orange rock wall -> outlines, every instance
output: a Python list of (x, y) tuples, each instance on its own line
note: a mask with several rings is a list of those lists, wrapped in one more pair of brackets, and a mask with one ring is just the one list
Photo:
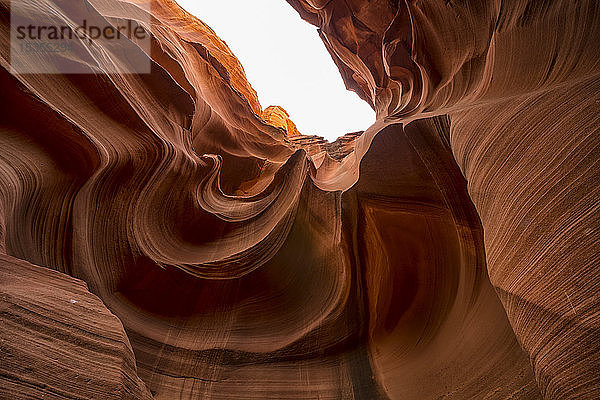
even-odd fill
[[(150, 74), (96, 74), (125, 61), (107, 48), (88, 74), (10, 74), (7, 2), (1, 2), (0, 79), (4, 98), (0, 128), (0, 249), (2, 322), (13, 340), (0, 357), (0, 391), (13, 399), (63, 395), (82, 398), (178, 398), (467, 399), (597, 399), (600, 395), (597, 270), (598, 224), (598, 24), (600, 9), (596, 2), (480, 1), (289, 1), (303, 18), (316, 25), (345, 82), (377, 111), (377, 122), (364, 132), (350, 133), (330, 144), (316, 136), (300, 135), (281, 106), (263, 110), (237, 59), (211, 29), (169, 0), (154, 0), (148, 25), (134, 7), (138, 0), (89, 0), (90, 8), (65, 9), (59, 0), (47, 0), (48, 9), (64, 20), (93, 14), (108, 21), (135, 19), (152, 33), (152, 48), (140, 55), (151, 63)], [(84, 389), (81, 385), (92, 373), (78, 358), (81, 353), (102, 367)], [(74, 292), (88, 307), (64, 316), (72, 309)], [(50, 353), (30, 352), (29, 344), (44, 342)], [(43, 308), (36, 315), (14, 304)], [(101, 329), (98, 346), (88, 342)]]

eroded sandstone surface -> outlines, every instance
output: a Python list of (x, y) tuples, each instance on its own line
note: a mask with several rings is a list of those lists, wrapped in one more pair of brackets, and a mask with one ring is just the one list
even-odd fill
[(65, 63), (77, 62), (90, 70), (87, 74), (11, 74), (8, 2), (0, 2), (2, 111), (0, 141), (0, 392), (5, 398), (268, 399), (600, 399), (600, 296), (598, 291), (600, 115), (600, 3), (593, 1), (443, 1), (288, 0), (302, 18), (316, 25), (347, 86), (375, 108), (378, 121), (364, 132), (349, 133), (332, 143), (297, 129), (282, 106), (263, 109), (238, 60), (211, 29), (171, 0), (154, 0), (149, 15), (138, 0), (90, 0), (86, 7), (73, 7), (60, 0), (23, 0), (37, 13), (52, 13), (63, 22), (84, 17), (108, 23), (133, 20), (153, 35), (150, 49), (140, 47), (135, 57), (151, 62), (150, 74), (101, 73), (131, 61), (116, 49), (85, 43)]

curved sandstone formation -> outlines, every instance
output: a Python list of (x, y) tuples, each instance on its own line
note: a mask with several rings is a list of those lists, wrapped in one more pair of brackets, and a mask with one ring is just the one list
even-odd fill
[[(283, 108), (274, 105), (263, 110), (239, 62), (214, 31), (170, 0), (154, 0), (149, 14), (138, 0), (90, 0), (86, 7), (58, 0), (22, 0), (32, 13), (50, 14), (62, 22), (85, 19), (105, 24), (133, 21), (152, 35), (149, 48), (135, 42), (131, 53), (82, 41), (74, 53), (60, 60), (87, 69), (85, 74), (11, 74), (8, 4), (0, 3), (2, 18), (0, 83), (5, 95), (0, 131), (0, 252), (3, 258), (0, 289), (10, 312), (1, 314), (16, 338), (2, 356), (0, 390), (12, 398), (65, 396), (76, 398), (129, 398), (384, 399), (594, 399), (600, 397), (600, 343), (598, 279), (599, 81), (600, 6), (592, 1), (343, 1), (289, 0), (301, 17), (316, 25), (347, 85), (375, 108), (378, 121), (364, 132), (349, 133), (332, 143), (299, 133)], [(149, 62), (150, 74), (109, 73), (115, 66), (127, 68), (133, 60)], [(70, 308), (74, 292), (89, 308), (70, 315), (66, 334), (62, 317)], [(49, 360), (27, 348), (40, 341), (60, 356)], [(95, 364), (105, 367), (94, 386), (80, 387)], [(22, 318), (22, 301), (44, 310)], [(123, 325), (78, 282), (64, 274), (83, 280)], [(101, 329), (100, 345), (88, 340)], [(82, 366), (81, 353), (94, 363)], [(34, 372), (22, 368), (33, 362)]]
[(425, 116), (447, 114), (451, 122), (445, 136), (456, 161), (468, 182), (468, 189), (484, 228), (488, 273), (505, 308), (517, 338), (530, 357), (541, 393), (547, 398), (598, 398), (600, 390), (598, 263), (599, 189), (598, 149), (600, 143), (598, 97), (600, 65), (598, 51), (600, 7), (595, 1), (568, 2), (515, 1), (511, 2), (400, 1), (396, 7), (387, 2), (341, 1), (289, 1), (305, 19), (319, 26), (321, 35), (349, 87), (375, 106), (379, 119), (408, 121)]
[(126, 334), (118, 318), (108, 311), (100, 299), (87, 291), (85, 283), (61, 273), (27, 263), (3, 254), (0, 258), (0, 319), (3, 327), (0, 333), (0, 348), (2, 356), (0, 367), (0, 397), (7, 399), (31, 398), (112, 399), (152, 399), (151, 394), (136, 373), (135, 358)]
[(284, 129), (286, 132), (287, 136), (296, 136), (300, 134), (292, 120), (289, 118), (289, 114), (282, 107), (278, 106), (269, 106), (262, 112), (261, 117), (264, 121), (271, 125)]

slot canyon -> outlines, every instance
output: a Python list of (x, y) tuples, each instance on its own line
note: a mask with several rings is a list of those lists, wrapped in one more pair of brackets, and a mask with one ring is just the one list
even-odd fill
[[(373, 108), (377, 120), (365, 131), (350, 132), (333, 141), (299, 130), (283, 104), (263, 108), (237, 57), (210, 27), (171, 0), (0, 0), (1, 29), (0, 208), (0, 399), (417, 399), (600, 399), (600, 2), (593, 0), (286, 0), (302, 20), (313, 24), (347, 87)], [(147, 43), (127, 36), (127, 48), (113, 41), (74, 39), (69, 52), (55, 53), (50, 63), (34, 51), (17, 63), (12, 30), (16, 19), (50, 18), (56, 25), (136, 26), (149, 35)], [(146, 72), (131, 72), (135, 62), (149, 66)]]

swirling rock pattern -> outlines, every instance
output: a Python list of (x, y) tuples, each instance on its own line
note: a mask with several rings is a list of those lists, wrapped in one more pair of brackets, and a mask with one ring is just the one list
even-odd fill
[(396, 6), (383, 2), (289, 0), (305, 19), (319, 26), (322, 37), (349, 87), (375, 106), (380, 119), (410, 121), (424, 116), (447, 114), (452, 124), (444, 136), (468, 184), (468, 191), (483, 223), (489, 276), (505, 308), (517, 338), (530, 357), (540, 391), (545, 398), (598, 398), (600, 394), (600, 333), (598, 281), (599, 174), (598, 155), (600, 140), (598, 109), (599, 61), (600, 8), (597, 2), (541, 1), (400, 1)]
[[(152, 34), (152, 46), (138, 54), (152, 65), (149, 74), (102, 74), (127, 61), (106, 47), (98, 58), (78, 60), (90, 74), (10, 74), (8, 3), (0, 3), (2, 16), (0, 76), (4, 99), (0, 139), (0, 248), (5, 304), (29, 303), (45, 309), (25, 320), (15, 311), (3, 314), (13, 332), (28, 332), (12, 345), (10, 362), (3, 352), (2, 390), (15, 397), (57, 396), (57, 381), (67, 397), (110, 398), (126, 392), (131, 398), (382, 399), (539, 399), (593, 399), (600, 398), (598, 260), (598, 117), (600, 6), (594, 1), (437, 1), (289, 0), (302, 17), (316, 25), (347, 85), (375, 108), (378, 120), (366, 131), (347, 134), (332, 143), (299, 133), (281, 106), (263, 110), (236, 57), (211, 29), (170, 0), (153, 0), (150, 16), (138, 6), (139, 0), (90, 0), (88, 7), (65, 7), (61, 0), (21, 0), (39, 12), (50, 12), (58, 18), (137, 22)], [(110, 371), (97, 377), (107, 386), (80, 389), (81, 350)], [(74, 291), (100, 316), (69, 315), (70, 324), (81, 328), (60, 334)], [(58, 361), (26, 350), (28, 343), (43, 342), (62, 355)], [(35, 373), (35, 386), (28, 383), (23, 364), (45, 365), (47, 374)], [(112, 334), (96, 348), (85, 342), (100, 327)], [(64, 274), (83, 280), (109, 311), (77, 281)], [(85, 50), (94, 55), (99, 49), (82, 41)], [(35, 287), (36, 293), (22, 294), (22, 287)], [(27, 323), (46, 328), (26, 331)], [(60, 296), (41, 295), (59, 289)]]

